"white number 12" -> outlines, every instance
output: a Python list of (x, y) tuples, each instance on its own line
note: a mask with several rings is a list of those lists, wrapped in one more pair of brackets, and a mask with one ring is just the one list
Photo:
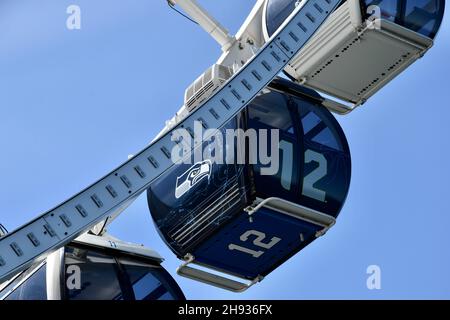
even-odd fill
[[(240, 240), (244, 242), (248, 241), (250, 236), (256, 236), (256, 238), (253, 242), (254, 245), (265, 249), (269, 249), (278, 243), (281, 239), (277, 237), (273, 237), (270, 242), (264, 244), (263, 240), (266, 238), (266, 234), (255, 230), (249, 230), (240, 236)], [(228, 248), (232, 251), (235, 250), (251, 255), (255, 258), (259, 258), (259, 257), (266, 252), (261, 250), (258, 251), (234, 244), (229, 244)]]
[(327, 167), (328, 165), (327, 160), (324, 155), (317, 152), (308, 149), (305, 153), (305, 163), (316, 162), (320, 165), (305, 177), (304, 180), (302, 194), (310, 198), (318, 200), (322, 202), (326, 202), (326, 192), (315, 187), (313, 185), (327, 175)]

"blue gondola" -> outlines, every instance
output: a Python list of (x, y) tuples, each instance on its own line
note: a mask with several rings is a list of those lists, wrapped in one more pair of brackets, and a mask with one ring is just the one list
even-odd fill
[[(152, 216), (162, 237), (178, 257), (222, 272), (253, 281), (261, 279), (311, 242), (326, 229), (333, 224), (343, 205), (349, 189), (351, 170), (350, 152), (345, 136), (338, 123), (328, 110), (322, 106), (323, 98), (315, 92), (283, 79), (277, 79), (249, 105), (245, 111), (227, 124), (221, 131), (225, 137), (227, 129), (256, 129), (258, 133), (263, 129), (268, 130), (267, 143), (271, 140), (271, 129), (279, 129), (279, 167), (274, 175), (261, 175), (266, 166), (259, 160), (250, 165), (252, 155), (247, 143), (245, 147), (248, 160), (243, 164), (216, 164), (210, 158), (191, 164), (180, 164), (159, 179), (148, 191), (148, 202)], [(210, 276), (205, 278), (206, 273), (187, 274), (187, 276), (236, 291), (246, 289)], [(228, 139), (223, 148), (224, 155), (237, 154), (237, 143), (231, 148)], [(212, 141), (205, 141), (199, 150), (203, 152), (211, 147)], [(307, 214), (318, 215), (309, 219)], [(210, 154), (217, 157), (217, 152)]]
[(44, 260), (35, 264), (14, 276), (10, 280), (0, 284), (0, 300), (161, 300), (185, 300), (185, 296), (177, 284), (167, 271), (161, 265), (163, 259), (154, 251), (141, 245), (122, 241), (109, 235), (97, 236), (90, 234), (84, 234), (71, 243), (47, 256)]

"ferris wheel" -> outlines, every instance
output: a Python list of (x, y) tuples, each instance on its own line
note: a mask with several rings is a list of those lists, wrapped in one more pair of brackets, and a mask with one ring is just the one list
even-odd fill
[[(332, 113), (345, 115), (359, 107), (410, 66), (424, 56), (433, 45), (443, 19), (445, 0), (389, 0), (259, 0), (237, 33), (233, 36), (213, 17), (194, 0), (169, 0), (169, 6), (179, 7), (220, 45), (222, 52), (215, 63), (186, 88), (182, 107), (167, 123), (150, 145), (99, 180), (66, 201), (10, 233), (0, 227), (0, 299), (94, 299), (123, 300), (146, 299), (185, 299), (174, 279), (161, 266), (162, 258), (151, 249), (117, 239), (107, 233), (106, 228), (138, 197), (146, 193), (152, 218), (163, 240), (182, 262), (177, 271), (179, 275), (234, 292), (242, 292), (257, 283), (334, 226), (348, 194), (351, 175), (351, 154), (345, 135)], [(252, 144), (267, 144), (262, 155), (252, 148)], [(77, 272), (82, 272), (88, 280), (76, 278)], [(235, 133), (231, 140), (223, 139), (231, 132)], [(172, 150), (182, 153), (175, 159)]]

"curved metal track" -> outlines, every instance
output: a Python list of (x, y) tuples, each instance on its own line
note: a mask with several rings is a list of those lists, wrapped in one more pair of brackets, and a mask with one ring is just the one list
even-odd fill
[(242, 110), (289, 62), (292, 57), (297, 54), (337, 6), (340, 0), (308, 0), (299, 5), (274, 36), (213, 96), (174, 128), (134, 157), (87, 188), (61, 204), (0, 239), (0, 283), (71, 241), (111, 214), (119, 212), (149, 187), (152, 182), (174, 165), (169, 156), (176, 142), (171, 139), (173, 131), (180, 128), (193, 128), (194, 121), (201, 121), (210, 128), (220, 128)]

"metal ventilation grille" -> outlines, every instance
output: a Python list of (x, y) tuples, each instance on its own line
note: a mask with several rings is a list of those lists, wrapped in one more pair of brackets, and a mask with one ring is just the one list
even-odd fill
[[(194, 96), (189, 99), (186, 103), (186, 106), (190, 112), (193, 108), (194, 104), (202, 98), (205, 94), (208, 91), (214, 87), (214, 83), (211, 81), (207, 83), (206, 84), (206, 85), (199, 88), (200, 89), (196, 92)], [(205, 96), (204, 100), (206, 98)]]
[(204, 201), (202, 205), (200, 205), (198, 210), (169, 232), (170, 237), (181, 247), (185, 247), (193, 242), (206, 231), (213, 224), (219, 222), (219, 219), (231, 208), (240, 202), (241, 198), (239, 187), (237, 182), (233, 182), (232, 186), (218, 196), (216, 195), (217, 200), (212, 202), (208, 201)]
[(216, 64), (211, 67), (201, 76), (186, 90), (185, 97), (185, 104), (189, 112), (193, 111), (195, 108), (212, 95), (217, 89), (221, 87), (223, 83), (227, 81), (232, 75), (230, 69), (224, 66)]

